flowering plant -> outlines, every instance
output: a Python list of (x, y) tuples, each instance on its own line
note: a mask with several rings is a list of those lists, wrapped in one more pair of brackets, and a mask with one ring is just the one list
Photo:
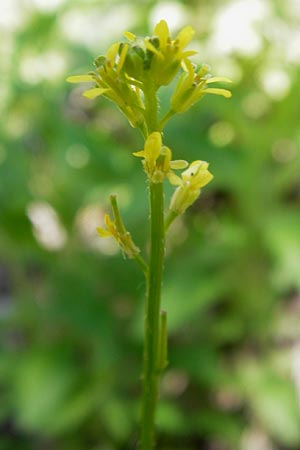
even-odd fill
[[(174, 115), (183, 113), (207, 94), (220, 95), (228, 99), (231, 95), (230, 90), (209, 86), (214, 83), (231, 81), (227, 78), (210, 76), (208, 66), (203, 64), (199, 69), (189, 58), (197, 52), (185, 49), (194, 36), (194, 29), (188, 25), (180, 31), (175, 39), (171, 38), (167, 23), (162, 20), (155, 26), (153, 36), (142, 38), (125, 31), (126, 42), (116, 42), (109, 49), (105, 56), (99, 56), (94, 60), (95, 70), (85, 75), (77, 75), (68, 77), (67, 81), (74, 83), (91, 82), (93, 86), (83, 92), (84, 96), (90, 99), (102, 96), (112, 101), (127, 118), (131, 126), (140, 130), (144, 138), (144, 149), (133, 153), (134, 157), (142, 158), (142, 165), (147, 177), (149, 189), (150, 229), (149, 258), (144, 257), (123, 222), (118, 208), (116, 196), (111, 196), (113, 219), (108, 215), (105, 216), (105, 227), (97, 227), (100, 238), (111, 237), (116, 240), (124, 256), (135, 259), (144, 272), (147, 288), (145, 310), (145, 329), (142, 408), (139, 446), (140, 450), (152, 450), (155, 442), (155, 414), (158, 396), (159, 377), (167, 365), (167, 316), (165, 311), (161, 311), (161, 289), (163, 272), (165, 245), (165, 236), (171, 223), (198, 199), (202, 188), (212, 180), (213, 176), (208, 169), (208, 162), (197, 160), (189, 163), (185, 160), (172, 160), (172, 150), (163, 143), (163, 130), (166, 124)], [(169, 111), (160, 119), (158, 112), (158, 94), (159, 88), (170, 84), (181, 71), (170, 99)], [(166, 179), (176, 187), (171, 199), (168, 212), (164, 212), (164, 188), (163, 184)], [(183, 170), (180, 176), (173, 171)]]

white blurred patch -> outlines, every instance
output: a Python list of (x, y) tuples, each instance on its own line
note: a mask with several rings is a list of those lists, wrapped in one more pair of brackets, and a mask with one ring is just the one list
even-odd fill
[(211, 48), (218, 53), (223, 54), (236, 52), (243, 55), (254, 56), (262, 49), (262, 41), (259, 33), (256, 28), (258, 22), (263, 22), (268, 15), (269, 11), (267, 3), (263, 0), (238, 0), (229, 3), (216, 14), (213, 24), (214, 33), (212, 36), (210, 44)]
[(273, 68), (275, 69), (267, 69), (261, 73), (260, 77), (260, 81), (261, 85), (265, 92), (271, 99), (276, 100), (282, 100), (289, 92), (291, 84), (291, 81), (288, 73), (281, 69)]
[(89, 204), (79, 209), (76, 215), (75, 224), (81, 238), (85, 245), (92, 250), (95, 250), (107, 255), (113, 255), (118, 253), (119, 249), (115, 241), (111, 238), (100, 238), (97, 233), (96, 228), (99, 226), (104, 226), (104, 219), (105, 211), (100, 205), (96, 204)]
[(48, 250), (60, 250), (65, 245), (67, 238), (67, 234), (60, 222), (57, 214), (53, 207), (46, 202), (34, 201), (27, 206), (27, 215), (33, 226), (33, 233), (36, 239), (41, 246)]
[(42, 12), (50, 12), (55, 11), (58, 7), (64, 3), (65, 3), (65, 0), (31, 0), (32, 3), (36, 8), (37, 9)]
[(167, 21), (169, 27), (171, 32), (185, 26), (188, 21), (188, 16), (186, 8), (182, 4), (175, 1), (169, 1), (167, 2), (158, 2), (153, 8), (150, 14), (149, 19), (149, 25), (152, 30), (155, 25), (161, 20), (163, 19)]
[(294, 19), (296, 18), (300, 19), (300, 13), (299, 0), (285, 0), (286, 5), (291, 17)]
[(248, 428), (243, 434), (241, 442), (241, 450), (276, 450), (267, 434), (262, 430), (258, 428), (252, 427), (254, 428)]
[[(288, 44), (286, 47), (286, 57), (288, 62), (298, 64), (300, 63), (300, 31), (298, 28), (297, 30), (293, 30), (290, 34), (288, 42)], [(300, 10), (300, 4), (299, 2), (298, 6), (299, 12)]]
[(241, 66), (232, 58), (228, 57), (224, 57), (226, 58), (218, 58), (214, 61), (213, 66), (213, 76), (217, 76), (220, 74), (227, 77), (232, 80), (235, 85), (238, 84), (241, 79), (243, 74)]
[(64, 55), (57, 51), (52, 50), (38, 55), (28, 55), (24, 56), (20, 63), (20, 76), (22, 80), (30, 84), (36, 84), (42, 81), (46, 80), (50, 81), (62, 77), (66, 70), (66, 63)]
[(1, 0), (0, 26), (0, 30), (2, 28), (12, 31), (16, 30), (19, 26), (23, 24), (26, 17), (24, 5), (24, 1), (18, 0)]
[(85, 46), (98, 54), (102, 52), (106, 51), (108, 45), (120, 36), (123, 30), (129, 30), (134, 24), (137, 16), (136, 7), (130, 4), (118, 4), (105, 9), (103, 7), (83, 9), (85, 8), (75, 8), (61, 16), (59, 24), (63, 34), (70, 41), (80, 45)]

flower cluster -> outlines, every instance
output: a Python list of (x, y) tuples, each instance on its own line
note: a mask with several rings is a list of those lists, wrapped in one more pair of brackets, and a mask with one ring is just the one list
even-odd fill
[(185, 49), (195, 33), (191, 25), (182, 29), (174, 39), (171, 38), (167, 23), (162, 19), (155, 27), (153, 37), (140, 38), (130, 32), (124, 32), (127, 42), (116, 42), (109, 49), (105, 56), (99, 56), (94, 62), (96, 69), (88, 74), (67, 77), (67, 81), (72, 83), (91, 82), (95, 85), (82, 94), (86, 97), (91, 99), (102, 95), (115, 103), (128, 119), (132, 127), (143, 128), (146, 116), (145, 98), (149, 92), (150, 85), (155, 94), (161, 86), (168, 85), (175, 77), (182, 68), (183, 70), (171, 99), (169, 117), (175, 113), (183, 113), (206, 94), (215, 94), (230, 97), (231, 92), (225, 89), (207, 87), (210, 83), (221, 82), (231, 82), (227, 78), (219, 77), (211, 77), (208, 73), (208, 66), (202, 65), (199, 70), (188, 58), (197, 52)]
[(126, 256), (129, 258), (137, 258), (140, 250), (134, 243), (132, 239), (131, 234), (127, 231), (119, 213), (116, 196), (112, 194), (110, 198), (114, 217), (112, 221), (108, 214), (106, 214), (104, 220), (106, 228), (98, 227), (97, 230), (99, 237), (104, 238), (109, 237), (113, 237), (122, 251), (124, 256)]
[[(199, 196), (202, 188), (206, 185), (213, 179), (213, 175), (208, 170), (209, 164), (204, 161), (196, 160), (189, 165), (187, 161), (183, 160), (172, 160), (172, 151), (167, 147), (162, 144), (162, 140), (161, 133), (153, 131), (145, 141), (145, 145), (143, 150), (133, 153), (134, 156), (143, 158), (143, 167), (151, 183), (161, 183), (166, 177), (171, 184), (177, 187), (171, 199), (170, 206), (170, 211), (172, 216), (172, 220), (179, 215), (185, 212), (185, 210), (195, 202)], [(186, 169), (180, 176), (176, 175), (173, 170), (179, 170)]]
[(172, 161), (172, 153), (170, 149), (162, 144), (162, 140), (161, 133), (153, 131), (145, 141), (145, 145), (143, 150), (133, 153), (134, 156), (143, 158), (143, 167), (150, 181), (154, 183), (160, 183), (167, 177), (171, 180), (176, 175), (173, 173), (173, 169), (185, 169), (189, 164), (184, 160), (176, 160)]
[[(104, 56), (97, 57), (94, 62), (96, 69), (86, 75), (69, 76), (67, 80), (72, 83), (90, 82), (94, 85), (83, 92), (84, 96), (90, 99), (103, 96), (114, 102), (127, 118), (132, 127), (140, 128), (145, 139), (144, 148), (132, 154), (142, 159), (142, 164), (150, 184), (161, 183), (167, 178), (171, 184), (177, 187), (171, 199), (169, 215), (166, 220), (166, 228), (180, 214), (193, 204), (200, 194), (201, 188), (210, 182), (213, 177), (209, 171), (207, 162), (197, 160), (190, 164), (184, 160), (172, 160), (172, 150), (162, 143), (162, 131), (164, 126), (172, 116), (186, 111), (207, 94), (214, 94), (228, 98), (232, 96), (229, 90), (210, 86), (215, 83), (229, 83), (230, 79), (223, 77), (212, 77), (209, 72), (209, 67), (203, 63), (199, 68), (189, 58), (197, 52), (186, 48), (195, 34), (192, 26), (185, 26), (173, 40), (166, 22), (162, 19), (155, 27), (152, 37), (141, 38), (128, 31), (124, 33), (127, 42), (115, 42)], [(113, 221), (109, 215), (105, 216), (105, 228), (97, 228), (100, 237), (113, 237), (125, 255), (136, 260), (144, 267), (143, 261), (139, 254), (139, 250), (126, 229), (120, 217), (115, 197), (111, 196), (111, 201), (114, 217)], [(169, 85), (180, 72), (181, 71), (170, 99), (169, 109), (161, 119), (158, 117), (157, 104), (157, 92), (161, 86)], [(179, 177), (173, 170), (184, 170)]]
[(212, 180), (213, 176), (208, 170), (209, 163), (198, 160), (191, 163), (189, 167), (181, 175), (181, 177), (173, 177), (172, 184), (178, 186), (172, 197), (170, 205), (170, 211), (176, 216), (181, 214), (196, 201), (200, 194), (201, 188), (208, 184)]
[(226, 98), (231, 98), (231, 93), (228, 89), (212, 88), (208, 87), (211, 83), (222, 82), (229, 83), (232, 81), (225, 77), (213, 77), (208, 73), (209, 69), (209, 65), (203, 64), (197, 72), (195, 66), (187, 59), (182, 65), (184, 72), (180, 77), (174, 92), (171, 98), (171, 106), (170, 111), (173, 113), (183, 113), (199, 100), (206, 94), (212, 94), (224, 96)]

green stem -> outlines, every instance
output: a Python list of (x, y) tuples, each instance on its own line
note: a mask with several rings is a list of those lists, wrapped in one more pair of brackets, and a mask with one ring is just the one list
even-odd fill
[(154, 131), (159, 131), (158, 126), (157, 112), (158, 108), (157, 93), (157, 88), (150, 78), (144, 81), (144, 91), (145, 113), (146, 123), (149, 134)]
[(114, 193), (110, 195), (110, 200), (114, 218), (117, 230), (121, 235), (125, 235), (126, 234), (130, 236), (130, 241), (129, 241), (136, 250), (136, 252), (132, 252), (133, 256), (132, 256), (136, 261), (142, 269), (144, 273), (146, 278), (147, 278), (148, 272), (148, 266), (141, 255), (139, 253), (139, 249), (135, 245), (131, 238), (130, 234), (126, 229), (121, 217), (119, 210), (117, 201), (117, 197)]
[(144, 355), (143, 384), (142, 413), (142, 418), (140, 442), (140, 450), (153, 450), (155, 441), (155, 416), (158, 394), (159, 371), (157, 369), (157, 363), (159, 351), (160, 319), (160, 309), (161, 289), (164, 259), (164, 202), (163, 187), (162, 183), (154, 183), (150, 182), (149, 188), (150, 206), (150, 257), (145, 316), (145, 332)]
[(162, 130), (168, 121), (174, 116), (175, 112), (171, 110), (170, 111), (169, 110), (161, 120), (159, 123), (159, 129)]
[(165, 222), (165, 233), (167, 232), (169, 227), (174, 220), (178, 217), (178, 214), (172, 211), (169, 211), (166, 217)]
[(137, 254), (134, 259), (139, 265), (143, 271), (146, 278), (147, 280), (148, 272), (148, 266), (147, 264), (141, 255)]

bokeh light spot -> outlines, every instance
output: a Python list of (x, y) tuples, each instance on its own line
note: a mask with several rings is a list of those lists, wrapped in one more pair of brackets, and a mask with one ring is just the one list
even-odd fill
[(262, 72), (260, 79), (261, 84), (264, 90), (269, 97), (274, 100), (282, 100), (288, 93), (290, 89), (291, 80), (287, 72), (281, 69), (270, 69)]
[(272, 155), (274, 159), (278, 162), (283, 164), (288, 163), (294, 159), (296, 155), (296, 146), (292, 140), (290, 139), (284, 138), (286, 139), (281, 139), (275, 142), (272, 147)]
[(46, 202), (34, 201), (27, 206), (27, 215), (33, 227), (33, 233), (36, 239), (41, 246), (48, 250), (59, 250), (64, 247), (67, 239), (67, 234), (60, 222), (57, 214), (53, 207)]
[(262, 40), (256, 28), (256, 23), (263, 20), (267, 17), (268, 10), (266, 2), (259, 0), (239, 0), (226, 4), (216, 15), (214, 23), (214, 28), (215, 32), (212, 37), (212, 46), (222, 54), (236, 52), (243, 55), (253, 56), (259, 52), (262, 46)]
[(97, 251), (106, 255), (112, 255), (117, 254), (119, 250), (117, 245), (112, 238), (103, 238), (101, 239), (98, 235), (96, 230), (97, 226), (104, 226), (104, 222), (105, 208), (98, 204), (88, 204), (79, 209), (76, 215), (75, 223), (75, 227), (76, 227), (82, 240), (87, 247), (92, 250)]
[(226, 122), (220, 121), (211, 126), (209, 130), (209, 137), (211, 141), (215, 146), (222, 147), (228, 145), (234, 138), (235, 133), (233, 127), (230, 123)]
[(42, 81), (46, 80), (50, 81), (62, 77), (66, 70), (66, 62), (64, 57), (61, 53), (57, 51), (52, 50), (41, 54), (36, 55), (30, 54), (23, 57), (20, 64), (20, 75), (23, 81), (30, 84), (37, 84)]
[(33, 4), (36, 8), (42, 12), (48, 12), (55, 11), (58, 7), (64, 3), (65, 3), (65, 0), (31, 0)]
[(259, 92), (252, 92), (245, 97), (242, 102), (242, 107), (245, 113), (249, 118), (254, 119), (258, 119), (263, 116), (269, 111), (270, 107), (270, 102), (267, 97), (263, 93)]
[(182, 4), (174, 1), (167, 2), (158, 2), (154, 7), (151, 12), (149, 20), (151, 29), (162, 19), (166, 20), (171, 31), (176, 30), (181, 27), (185, 25), (187, 21), (187, 12)]
[(80, 169), (84, 167), (89, 163), (90, 157), (89, 151), (88, 148), (82, 145), (78, 144), (74, 144), (67, 149), (66, 154), (66, 160), (71, 167), (78, 169)]

